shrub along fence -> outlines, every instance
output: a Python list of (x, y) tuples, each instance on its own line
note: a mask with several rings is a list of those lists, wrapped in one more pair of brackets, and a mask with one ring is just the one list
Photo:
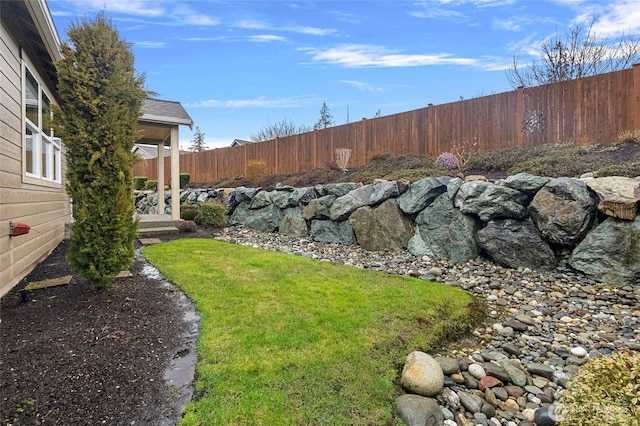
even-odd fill
[[(180, 171), (191, 174), (191, 182), (205, 182), (238, 176), (246, 176), (248, 162), (264, 161), (266, 175), (284, 174), (308, 171), (335, 162), (337, 148), (351, 149), (350, 167), (363, 166), (373, 155), (385, 153), (397, 155), (414, 154), (433, 157), (463, 145), (479, 151), (517, 147), (528, 147), (548, 143), (570, 143), (578, 145), (605, 144), (613, 142), (619, 132), (640, 128), (640, 63), (633, 68), (565, 82), (556, 83), (439, 105), (430, 104), (424, 108), (328, 128), (258, 143), (180, 155)], [(157, 161), (153, 159), (143, 161), (135, 165), (133, 175), (157, 178)], [(165, 158), (165, 181), (169, 180), (169, 159)]]

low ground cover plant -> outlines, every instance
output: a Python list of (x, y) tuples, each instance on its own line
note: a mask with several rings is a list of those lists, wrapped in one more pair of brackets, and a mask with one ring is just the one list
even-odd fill
[(195, 224), (208, 228), (220, 227), (226, 223), (226, 209), (221, 202), (206, 202), (201, 204), (199, 209), (194, 218)]
[(466, 333), (484, 313), (470, 295), (456, 288), (416, 279), (317, 261), (301, 257), (206, 239), (184, 239), (144, 248), (144, 256), (174, 283), (181, 287), (195, 303), (201, 315), (196, 387), (196, 396), (187, 407), (182, 423), (186, 425), (221, 424), (245, 424), (264, 425), (287, 424), (347, 425), (391, 424), (393, 400), (397, 394), (396, 381), (407, 354), (414, 350), (428, 350)]

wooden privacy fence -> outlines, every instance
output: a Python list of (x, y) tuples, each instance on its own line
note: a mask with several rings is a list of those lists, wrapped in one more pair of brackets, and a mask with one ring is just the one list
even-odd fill
[[(420, 109), (347, 124), (243, 146), (216, 149), (180, 155), (180, 172), (191, 174), (191, 182), (207, 182), (222, 178), (247, 175), (247, 163), (253, 160), (265, 162), (267, 175), (286, 174), (307, 171), (335, 162), (336, 148), (347, 148), (352, 150), (349, 167), (363, 166), (372, 155), (386, 153), (397, 155), (414, 154), (433, 157), (451, 150), (453, 145), (464, 141), (475, 142), (479, 151), (504, 148), (533, 146), (548, 143), (572, 143), (578, 145), (611, 144), (621, 131), (640, 128), (640, 64), (633, 68), (565, 82), (556, 83), (439, 105), (430, 105)], [(134, 176), (146, 176), (150, 179), (157, 179), (157, 160), (151, 159), (136, 164), (133, 170)], [(169, 158), (165, 158), (165, 182), (169, 181), (170, 166)]]

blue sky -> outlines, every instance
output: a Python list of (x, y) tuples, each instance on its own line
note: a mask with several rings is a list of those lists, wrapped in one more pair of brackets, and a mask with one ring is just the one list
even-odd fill
[[(505, 73), (516, 54), (523, 63), (537, 56), (541, 42), (572, 25), (590, 21), (594, 13), (597, 17), (596, 33), (613, 39), (623, 32), (633, 35), (640, 35), (640, 0), (522, 0), (330, 1), (119, 0), (49, 0), (48, 4), (63, 42), (70, 24), (81, 18), (93, 18), (99, 10), (105, 10), (122, 37), (132, 44), (138, 72), (145, 72), (147, 89), (157, 92), (159, 98), (180, 101), (204, 134), (208, 148), (228, 146), (235, 138), (248, 139), (267, 125), (286, 119), (298, 125), (312, 126), (319, 120), (322, 103), (326, 103), (337, 125), (374, 117), (378, 110), (385, 115), (421, 108), (430, 103), (439, 104), (512, 90)], [(194, 133), (185, 127), (180, 130), (181, 147), (188, 150)]]

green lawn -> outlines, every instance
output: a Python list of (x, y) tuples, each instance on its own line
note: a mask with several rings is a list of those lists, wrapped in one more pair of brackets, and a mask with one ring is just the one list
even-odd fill
[(187, 406), (182, 425), (220, 425), (237, 424), (268, 425), (356, 425), (385, 424), (392, 419), (392, 407), (401, 368), (406, 357), (413, 350), (428, 350), (443, 344), (445, 338), (460, 335), (482, 312), (469, 294), (458, 289), (421, 280), (316, 261), (302, 257), (225, 243), (209, 239), (183, 239), (144, 248), (146, 258), (194, 300), (202, 317), (199, 340), (195, 399)]

